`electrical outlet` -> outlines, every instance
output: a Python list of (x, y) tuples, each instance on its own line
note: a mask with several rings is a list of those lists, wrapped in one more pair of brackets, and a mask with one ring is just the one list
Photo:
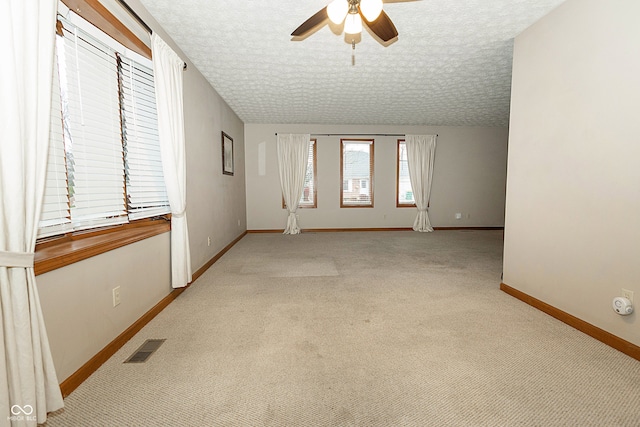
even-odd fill
[(211, 246), (211, 238), (209, 237), (207, 237), (207, 245), (210, 246)]
[(629, 299), (633, 304), (633, 291), (622, 288), (622, 295), (623, 297)]
[(455, 215), (455, 219), (458, 220), (462, 219), (462, 213), (456, 213)]
[(113, 305), (113, 307), (115, 307), (120, 304), (120, 286), (117, 287), (112, 289)]
[(239, 218), (237, 221), (238, 227), (242, 226), (241, 225), (241, 222)]

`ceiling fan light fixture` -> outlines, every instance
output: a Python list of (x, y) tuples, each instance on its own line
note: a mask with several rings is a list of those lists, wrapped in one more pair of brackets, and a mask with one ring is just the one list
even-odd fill
[(360, 10), (368, 22), (372, 22), (376, 20), (379, 16), (383, 8), (383, 4), (382, 0), (361, 0), (360, 5)]
[(333, 0), (327, 7), (327, 13), (330, 19), (334, 24), (339, 25), (344, 21), (349, 9), (349, 4), (347, 0)]
[(347, 34), (358, 34), (362, 32), (362, 20), (359, 14), (355, 13), (349, 13), (346, 18), (344, 28), (344, 32)]

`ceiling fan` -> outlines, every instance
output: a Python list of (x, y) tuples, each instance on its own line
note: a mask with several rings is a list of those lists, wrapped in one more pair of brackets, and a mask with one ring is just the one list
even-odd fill
[(312, 16), (297, 28), (290, 34), (294, 37), (303, 37), (320, 24), (324, 22), (327, 18), (337, 25), (344, 23), (344, 30), (346, 34), (355, 35), (361, 33), (363, 27), (363, 23), (378, 37), (385, 43), (387, 43), (397, 37), (398, 33), (395, 26), (387, 14), (382, 10), (383, 6), (383, 0), (333, 0), (332, 2)]

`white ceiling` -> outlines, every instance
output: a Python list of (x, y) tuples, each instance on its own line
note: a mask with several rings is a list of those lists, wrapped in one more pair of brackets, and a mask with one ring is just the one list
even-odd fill
[(420, 0), (408, 1), (386, 0), (384, 8), (400, 34), (395, 43), (384, 47), (365, 31), (355, 49), (355, 66), (352, 65), (352, 48), (343, 34), (335, 34), (336, 28), (325, 25), (303, 41), (292, 41), (290, 35), (302, 22), (328, 4), (330, 0), (181, 0), (140, 0), (244, 123), (287, 123), (508, 126), (513, 38), (565, 0)]

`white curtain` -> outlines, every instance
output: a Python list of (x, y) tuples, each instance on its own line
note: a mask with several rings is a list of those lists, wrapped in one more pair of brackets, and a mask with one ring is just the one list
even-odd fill
[(171, 258), (172, 284), (173, 288), (185, 287), (191, 280), (192, 276), (186, 210), (186, 167), (183, 104), (183, 62), (177, 55), (157, 34), (153, 33), (151, 37), (152, 43), (152, 55), (158, 117), (158, 123), (160, 146), (165, 182), (172, 214), (171, 225)]
[(436, 144), (437, 135), (406, 135), (405, 140), (407, 152), (408, 167), (412, 189), (418, 213), (413, 226), (413, 230), (421, 232), (432, 232), (433, 230), (429, 221), (428, 212), (433, 173)]
[(47, 412), (56, 410), (64, 406), (51, 354), (38, 295), (34, 271), (34, 254), (37, 230), (44, 190), (48, 152), (55, 30), (57, 0), (6, 0), (0, 17), (0, 128), (2, 135), (0, 145), (0, 394), (0, 425), (31, 426), (46, 422)]
[(288, 213), (287, 225), (283, 234), (300, 234), (300, 229), (297, 222), (296, 213), (300, 199), (302, 195), (309, 153), (310, 134), (279, 134), (277, 142), (278, 161), (280, 178), (282, 192)]

